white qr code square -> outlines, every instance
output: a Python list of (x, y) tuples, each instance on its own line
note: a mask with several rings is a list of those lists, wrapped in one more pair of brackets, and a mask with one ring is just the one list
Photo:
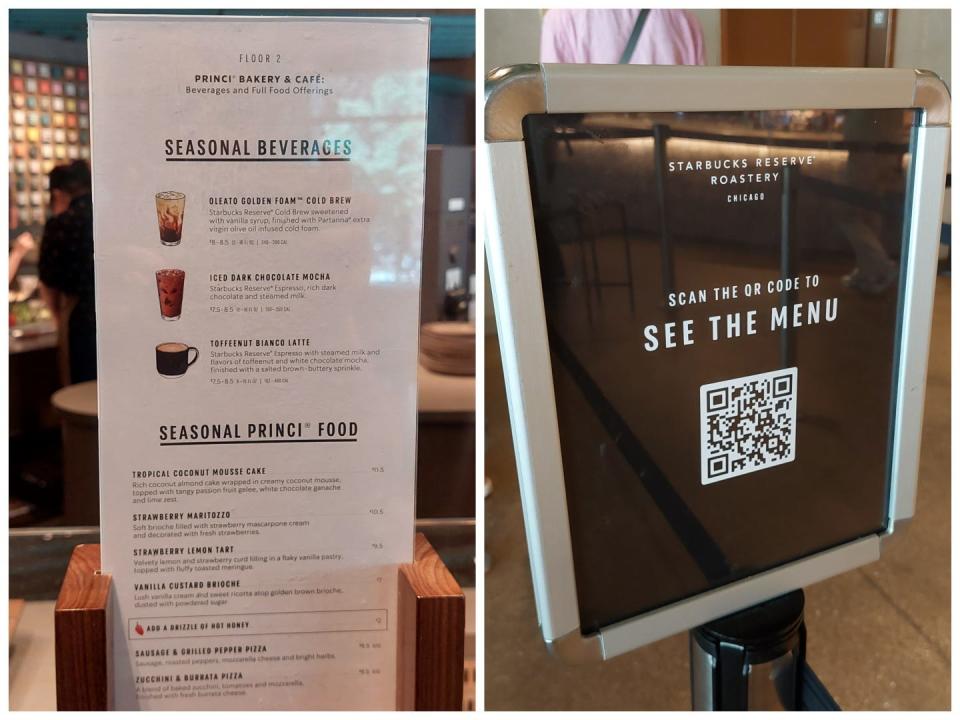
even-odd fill
[(794, 367), (706, 384), (700, 387), (701, 465), (701, 483), (705, 485), (793, 461), (795, 457), (797, 371)]

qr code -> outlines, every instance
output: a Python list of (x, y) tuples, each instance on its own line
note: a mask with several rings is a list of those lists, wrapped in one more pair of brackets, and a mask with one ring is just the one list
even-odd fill
[(700, 387), (701, 449), (701, 483), (705, 485), (793, 461), (795, 457), (796, 435), (797, 371), (795, 367), (707, 384)]

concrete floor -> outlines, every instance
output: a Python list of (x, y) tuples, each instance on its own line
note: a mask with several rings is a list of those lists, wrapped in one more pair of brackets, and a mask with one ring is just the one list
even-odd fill
[(56, 710), (56, 688), (54, 618), (55, 601), (27, 602), (19, 623), (11, 636), (9, 660), (9, 710), (14, 711), (45, 711)]
[[(807, 588), (808, 661), (844, 710), (949, 710), (950, 699), (950, 280), (942, 277), (937, 282), (916, 516), (884, 544), (881, 561)], [(606, 662), (580, 666), (567, 666), (548, 655), (536, 621), (519, 494), (496, 337), (486, 337), (486, 473), (494, 482), (494, 491), (486, 503), (486, 539), (490, 568), (486, 576), (485, 627), (485, 707), (489, 710), (684, 710), (690, 708), (687, 637), (683, 633)]]

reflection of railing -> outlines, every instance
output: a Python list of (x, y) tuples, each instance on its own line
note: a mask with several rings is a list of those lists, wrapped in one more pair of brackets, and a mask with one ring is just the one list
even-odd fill
[[(561, 244), (562, 233), (557, 230), (557, 223), (567, 218), (572, 219), (576, 224), (576, 240), (579, 251), (581, 275), (586, 294), (588, 316), (591, 324), (593, 320), (593, 311), (592, 290), (596, 291), (598, 303), (603, 303), (602, 288), (627, 287), (631, 314), (635, 313), (635, 299), (633, 271), (626, 208), (622, 202), (614, 200), (603, 202), (582, 202), (577, 205), (559, 212), (551, 211), (539, 214), (551, 225), (551, 234), (557, 243)], [(610, 207), (620, 222), (620, 232), (612, 234), (622, 239), (626, 274), (625, 281), (603, 281), (596, 245), (598, 235), (603, 234), (597, 230), (601, 208)], [(548, 275), (548, 281), (561, 280), (564, 284), (573, 285), (564, 266), (562, 279), (558, 276), (552, 277)], [(592, 272), (588, 267), (588, 253)]]
[[(622, 202), (614, 200), (602, 202), (593, 202), (588, 200), (581, 203), (576, 214), (578, 225), (578, 235), (582, 253), (584, 240), (589, 241), (593, 267), (593, 286), (596, 290), (598, 302), (603, 302), (602, 291), (604, 287), (627, 287), (629, 291), (629, 298), (631, 313), (635, 312), (634, 284), (626, 208)], [(611, 214), (619, 219), (620, 232), (616, 234), (622, 239), (627, 278), (623, 281), (603, 281), (596, 249), (597, 237), (602, 235), (601, 226), (603, 210), (608, 207), (612, 209)]]
[[(785, 288), (781, 293), (780, 305), (789, 307), (796, 302), (798, 291), (786, 283), (791, 278), (796, 276), (796, 252), (794, 241), (796, 233), (796, 196), (797, 182), (801, 176), (799, 169), (784, 167), (781, 198), (780, 276)], [(795, 329), (784, 327), (780, 334), (781, 368), (794, 367), (796, 358)]]
[[(633, 269), (626, 207), (622, 201), (610, 200), (604, 202), (582, 202), (561, 212), (548, 212), (544, 214), (551, 223), (568, 216), (573, 217), (578, 225), (577, 241), (580, 249), (582, 280), (587, 288), (588, 315), (592, 324), (593, 310), (589, 288), (596, 288), (598, 302), (602, 302), (602, 288), (607, 287), (628, 287), (631, 314), (635, 314), (635, 299)], [(586, 217), (599, 217), (601, 208), (606, 206), (613, 207), (620, 220), (625, 262), (626, 281), (602, 281), (594, 234), (588, 232)], [(647, 135), (655, 138), (656, 185), (660, 226), (659, 241), (661, 257), (660, 266), (664, 297), (675, 288), (673, 254), (668, 228), (666, 205), (666, 144), (669, 128), (657, 126)], [(569, 140), (581, 137), (595, 139), (591, 134), (565, 131), (557, 133), (568, 154), (574, 153)], [(592, 280), (587, 268), (585, 240), (589, 241), (589, 248), (593, 270)], [(560, 236), (554, 232), (554, 236), (559, 244)]]
[(661, 125), (656, 125), (653, 132), (658, 208), (660, 223), (661, 279), (664, 298), (674, 291), (675, 283), (673, 253), (667, 221), (666, 196), (666, 169), (667, 165), (666, 142), (669, 135), (669, 127)]

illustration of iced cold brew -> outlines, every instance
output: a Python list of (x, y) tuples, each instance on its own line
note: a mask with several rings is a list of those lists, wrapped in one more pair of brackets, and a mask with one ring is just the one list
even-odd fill
[(185, 276), (185, 271), (180, 269), (161, 269), (156, 272), (157, 289), (161, 316), (162, 320), (171, 321), (179, 319), (181, 314)]
[(185, 206), (185, 194), (175, 191), (162, 191), (155, 196), (161, 244), (168, 246), (174, 246), (180, 244)]

